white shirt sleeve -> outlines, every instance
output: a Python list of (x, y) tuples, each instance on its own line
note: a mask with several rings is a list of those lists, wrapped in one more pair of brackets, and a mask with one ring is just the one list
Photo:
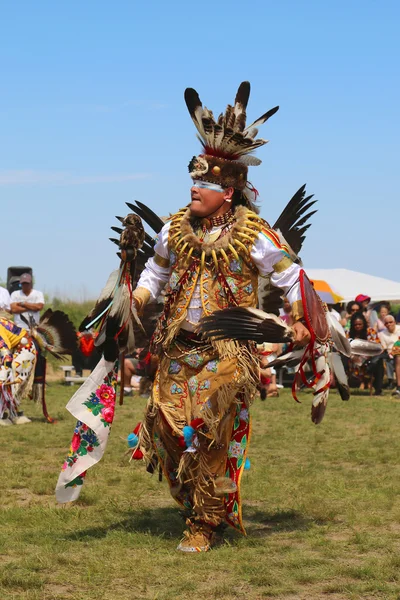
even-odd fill
[(299, 275), (301, 268), (298, 264), (293, 263), (286, 269), (278, 273), (274, 271), (274, 266), (284, 258), (288, 256), (285, 252), (276, 246), (261, 232), (251, 250), (251, 257), (261, 276), (270, 275), (272, 285), (282, 289), (291, 304), (301, 299), (299, 279)]
[(35, 290), (36, 296), (35, 303), (42, 303), (44, 304), (45, 302), (43, 293), (41, 291)]
[[(140, 276), (137, 287), (143, 287), (149, 291), (153, 300), (156, 300), (168, 281), (170, 273), (170, 267), (162, 267), (156, 263), (155, 258), (151, 257), (146, 263), (145, 267)], [(162, 229), (158, 236), (154, 249), (155, 253), (169, 261), (168, 238), (170, 225), (169, 221)]]
[(10, 310), (10, 304), (11, 298), (10, 300), (10, 295), (7, 289), (0, 287), (0, 308)]

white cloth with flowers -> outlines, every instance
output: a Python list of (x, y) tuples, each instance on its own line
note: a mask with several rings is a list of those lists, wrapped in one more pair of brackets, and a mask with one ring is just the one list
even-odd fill
[(116, 393), (118, 362), (107, 362), (102, 357), (95, 369), (66, 405), (67, 410), (78, 420), (74, 432), (69, 453), (63, 465), (56, 487), (56, 497), (59, 502), (63, 503), (76, 500), (80, 493), (87, 470), (101, 460), (105, 450), (114, 416)]

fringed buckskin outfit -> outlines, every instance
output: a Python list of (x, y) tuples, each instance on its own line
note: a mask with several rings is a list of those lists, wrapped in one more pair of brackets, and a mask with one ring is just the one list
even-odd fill
[[(226, 223), (205, 231), (204, 222), (192, 218), (189, 209), (182, 209), (164, 226), (155, 247), (155, 256), (149, 260), (140, 278), (135, 296), (144, 302), (151, 298), (156, 299), (166, 285), (165, 308), (153, 338), (153, 351), (159, 355), (160, 361), (140, 438), (140, 448), (149, 462), (153, 462), (156, 454), (170, 486), (171, 495), (183, 506), (193, 509), (199, 519), (214, 526), (224, 520), (244, 533), (241, 514), (240, 479), (245, 463), (251, 429), (249, 407), (256, 391), (258, 376), (258, 365), (255, 350), (251, 345), (232, 341), (204, 341), (194, 332), (201, 317), (228, 306), (256, 307), (259, 277), (271, 276), (272, 284), (282, 289), (297, 310), (301, 309), (298, 280), (299, 268), (289, 257), (278, 236), (257, 214), (245, 206), (238, 206)], [(188, 448), (184, 443), (183, 431), (190, 423), (195, 431)]]

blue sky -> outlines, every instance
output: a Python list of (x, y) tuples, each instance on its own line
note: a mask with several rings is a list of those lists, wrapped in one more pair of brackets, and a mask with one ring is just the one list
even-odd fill
[(247, 117), (252, 120), (278, 103), (280, 110), (259, 132), (271, 142), (258, 151), (262, 166), (251, 168), (250, 179), (261, 193), (261, 215), (272, 223), (296, 189), (305, 182), (318, 199), (318, 208), (302, 252), (304, 265), (315, 268), (348, 268), (400, 281), (398, 264), (399, 194), (399, 3), (368, 1), (284, 1), (254, 0), (250, 2), (153, 2), (87, 0), (83, 2), (26, 1), (0, 2), (0, 108), (1, 130), (0, 161), (0, 200), (3, 211), (0, 278), (4, 279), (8, 265), (32, 265), (38, 289), (74, 298), (95, 297), (117, 262), (114, 247), (108, 240), (115, 215), (127, 213), (124, 202), (139, 199), (164, 216), (189, 202), (188, 161), (200, 148), (182, 96), (186, 86), (197, 88), (203, 103), (217, 113), (233, 100), (238, 84), (246, 78), (253, 84)]

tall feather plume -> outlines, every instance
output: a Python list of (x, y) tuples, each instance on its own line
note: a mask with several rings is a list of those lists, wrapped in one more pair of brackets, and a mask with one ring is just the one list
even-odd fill
[[(263, 115), (250, 126), (246, 128), (246, 112), (250, 91), (250, 83), (246, 81), (240, 84), (235, 99), (234, 105), (228, 105), (224, 114), (220, 114), (216, 122), (211, 111), (203, 106), (196, 90), (188, 87), (185, 91), (185, 101), (191, 117), (198, 132), (198, 136), (206, 154), (227, 158), (233, 160), (238, 159), (251, 153), (259, 147), (267, 143), (267, 140), (254, 138), (258, 133), (258, 127), (267, 121), (280, 107), (275, 107)], [(261, 162), (258, 158), (256, 165)]]
[[(152, 252), (153, 248), (152, 244), (145, 241), (146, 237), (141, 218), (135, 211), (123, 218), (117, 217), (123, 227), (112, 227), (112, 230), (121, 235), (118, 242), (119, 250), (118, 255), (121, 260), (119, 269), (112, 272), (94, 308), (81, 324), (80, 330), (88, 329), (95, 325), (99, 327), (99, 334), (96, 342), (96, 346), (102, 346), (105, 358), (109, 361), (114, 361), (123, 350), (131, 351), (135, 348), (134, 326), (142, 327), (136, 311), (133, 295), (136, 265), (137, 259), (142, 260), (142, 253), (141, 249), (144, 245), (147, 252)], [(149, 241), (153, 242), (152, 238), (148, 236)], [(139, 211), (144, 210), (139, 207)]]

